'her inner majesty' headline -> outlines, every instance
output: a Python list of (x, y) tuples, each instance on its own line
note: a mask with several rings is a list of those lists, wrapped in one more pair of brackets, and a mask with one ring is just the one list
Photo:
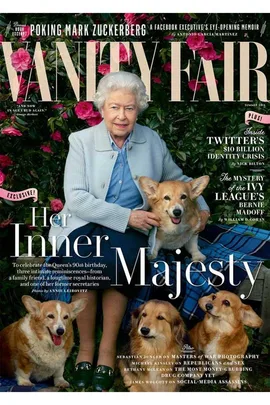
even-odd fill
[[(205, 264), (199, 261), (197, 265), (201, 269), (196, 269), (192, 268), (193, 261), (187, 265), (185, 271), (185, 277), (188, 283), (196, 287), (201, 287), (203, 284), (194, 284), (192, 280), (192, 273), (203, 272), (209, 271), (212, 275), (216, 276), (214, 282), (209, 278), (203, 282), (218, 288), (224, 284), (225, 280), (225, 276), (220, 270), (225, 267), (228, 269), (229, 281), (232, 286), (237, 286), (241, 283), (235, 283), (235, 279), (234, 274), (235, 270), (234, 266), (237, 262), (234, 258), (234, 254), (230, 254), (227, 261), (223, 261), (215, 260), (208, 263), (208, 270)], [(137, 263), (139, 262), (140, 272), (140, 282), (137, 286), (150, 286), (146, 282), (146, 262), (147, 248), (143, 247), (139, 249), (133, 269), (129, 269), (126, 263), (122, 248), (115, 246), (110, 248), (115, 250), (115, 283), (111, 286), (122, 286), (118, 282), (118, 277), (119, 271), (123, 271), (128, 284), (131, 283)], [(163, 269), (158, 274), (153, 276), (151, 281), (156, 287), (169, 286), (175, 286), (175, 293), (169, 293), (168, 296), (171, 300), (179, 297), (181, 293), (182, 276), (181, 269), (181, 261), (174, 261), (175, 269), (174, 281), (171, 281), (170, 268), (168, 264), (164, 261), (159, 260), (154, 263), (155, 268)], [(57, 240), (61, 238), (66, 241), (66, 249), (64, 257), (72, 257), (70, 254), (70, 243), (68, 235), (53, 236), (51, 239), (52, 249), (49, 254), (46, 250), (46, 239), (41, 235), (36, 235), (32, 236), (26, 235), (23, 237), (28, 239), (28, 251), (26, 256), (33, 257), (32, 248), (33, 240), (39, 237), (41, 244), (41, 258), (50, 255), (57, 258)], [(64, 228), (68, 227), (68, 219), (72, 214), (55, 214), (51, 215), (47, 223), (47, 208), (43, 206), (43, 216), (36, 216), (36, 207), (32, 207), (32, 227), (36, 226), (36, 219), (40, 218), (44, 221), (42, 227), (47, 227), (50, 225), (54, 227), (60, 227)], [(242, 261), (244, 267), (251, 285), (251, 287), (248, 295), (241, 294), (241, 299), (247, 299), (251, 293), (263, 262), (258, 260), (258, 270), (254, 277), (247, 261)], [(92, 242), (90, 237), (86, 235), (79, 235), (74, 242), (74, 250), (77, 255), (82, 258), (86, 258), (92, 256), (91, 252), (85, 256), (81, 256), (78, 251), (78, 246), (83, 245), (91, 246)], [(108, 235), (98, 236), (93, 236), (96, 240), (96, 247), (94, 257), (98, 259), (103, 257), (102, 252), (102, 244), (106, 243), (109, 239)], [(20, 256), (20, 225), (24, 226), (24, 224), (16, 223), (12, 223), (15, 227), (15, 248), (14, 257)], [(64, 272), (63, 268), (55, 263), (53, 268)], [(178, 255), (182, 252), (178, 248), (175, 253)], [(158, 281), (161, 274), (163, 277), (163, 282)], [(87, 242), (79, 241), (83, 237)], [(122, 266), (117, 266), (119, 262)]]
[[(215, 61), (207, 60), (199, 56), (197, 51), (190, 51), (185, 41), (173, 41), (171, 45), (171, 97), (169, 101), (176, 102), (182, 102), (182, 87), (192, 79), (196, 79), (198, 84), (202, 83), (199, 78), (203, 70), (206, 80), (206, 84), (208, 91), (209, 101), (213, 102), (226, 101), (238, 101), (249, 102), (256, 98), (263, 102), (268, 102), (267, 93), (267, 78), (263, 70), (267, 62), (267, 50), (261, 43), (244, 41), (236, 42), (223, 42), (224, 46), (224, 91), (219, 91), (215, 76), (214, 65)], [(80, 77), (78, 67), (82, 60), (80, 56), (84, 53), (86, 60), (86, 100), (92, 102), (96, 91), (97, 67), (96, 42), (73, 42), (77, 48), (78, 60), (78, 66), (74, 64), (65, 42), (55, 42), (56, 74), (55, 82), (49, 84), (40, 42), (36, 42), (33, 57), (33, 66), (27, 73), (23, 73), (28, 84), (37, 83), (40, 89), (41, 101), (46, 102), (57, 101), (61, 96), (58, 91), (57, 76), (59, 60), (65, 66), (67, 80), (69, 80), (77, 100), (81, 100), (80, 87)], [(124, 45), (128, 54), (132, 47), (141, 73), (141, 78), (145, 85), (151, 102), (151, 71), (158, 53), (159, 42), (152, 42), (152, 54), (147, 60), (144, 42), (101, 42), (99, 57), (101, 62), (104, 50), (109, 47), (110, 55), (110, 72), (119, 72), (119, 52), (120, 44)], [(4, 56), (13, 102), (17, 100), (20, 85), (16, 71), (12, 65), (11, 58), (13, 47), (11, 42), (2, 42), (2, 49)], [(198, 70), (196, 77), (191, 77), (191, 65), (199, 60)], [(251, 79), (257, 82), (257, 90), (251, 97), (250, 86)], [(257, 51), (257, 60), (251, 62), (250, 54)], [(190, 101), (198, 101), (196, 87)], [(239, 90), (239, 100), (235, 99), (234, 90)], [(49, 87), (54, 88), (53, 95)], [(26, 50), (29, 42), (25, 41)], [(239, 76), (239, 84), (235, 76)], [(191, 57), (186, 57), (188, 52)]]

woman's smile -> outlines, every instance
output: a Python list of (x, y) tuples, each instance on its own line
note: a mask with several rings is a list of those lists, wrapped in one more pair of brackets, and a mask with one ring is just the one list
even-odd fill
[(119, 128), (125, 128), (129, 125), (127, 124), (122, 124), (116, 123), (113, 125), (115, 125)]

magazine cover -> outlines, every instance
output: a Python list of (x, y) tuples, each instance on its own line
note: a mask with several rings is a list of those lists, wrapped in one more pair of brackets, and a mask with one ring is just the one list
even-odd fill
[(0, 391), (113, 392), (270, 392), (270, 294), (269, 139), (270, 111), (269, 77), (270, 14), (120, 13), (36, 14), (0, 14), (0, 270), (1, 274), (0, 359)]

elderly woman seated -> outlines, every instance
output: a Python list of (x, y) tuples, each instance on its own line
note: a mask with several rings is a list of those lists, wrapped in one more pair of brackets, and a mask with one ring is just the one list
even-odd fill
[[(137, 257), (139, 249), (148, 245), (147, 234), (152, 227), (159, 227), (159, 218), (148, 210), (147, 203), (140, 190), (138, 180), (140, 176), (147, 176), (159, 182), (166, 180), (190, 180), (174, 162), (164, 142), (156, 132), (149, 128), (136, 123), (138, 115), (148, 107), (145, 85), (135, 74), (125, 72), (109, 73), (100, 80), (95, 98), (95, 103), (102, 115), (103, 120), (99, 125), (71, 134), (69, 138), (70, 146), (67, 158), (64, 177), (65, 205), (62, 213), (69, 215), (67, 227), (51, 227), (50, 237), (57, 236), (60, 261), (74, 269), (72, 284), (75, 286), (76, 275), (80, 277), (80, 290), (73, 295), (73, 299), (88, 297), (88, 305), (76, 318), (80, 337), (80, 346), (74, 373), (74, 382), (77, 386), (85, 388), (91, 385), (96, 392), (110, 389), (114, 380), (117, 336), (129, 297), (134, 296), (139, 268)], [(95, 328), (97, 313), (97, 303), (98, 293), (102, 294), (103, 331), (99, 349), (96, 368), (92, 367), (95, 351)], [(128, 284), (124, 271), (116, 260), (115, 247), (121, 248), (128, 269), (134, 269), (132, 279)], [(203, 229), (209, 216), (209, 209), (203, 198), (198, 197), (201, 219), (201, 229)], [(71, 252), (68, 258), (66, 254), (67, 234), (69, 239)], [(79, 243), (74, 247), (74, 242), (79, 236)]]

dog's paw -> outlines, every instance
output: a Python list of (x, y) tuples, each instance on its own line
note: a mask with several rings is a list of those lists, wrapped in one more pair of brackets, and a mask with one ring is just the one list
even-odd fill
[(62, 388), (67, 388), (71, 385), (63, 378), (59, 378), (59, 379), (54, 380), (54, 383), (55, 387)]
[(239, 390), (241, 389), (241, 385), (240, 381), (229, 380), (228, 385), (227, 383), (227, 387), (231, 390)]
[(18, 378), (17, 381), (18, 385), (21, 386), (27, 386), (31, 387), (35, 385), (36, 384), (34, 384), (29, 380), (21, 378)]
[(158, 257), (158, 252), (154, 250), (152, 254), (147, 256), (149, 261), (156, 259), (157, 255)]
[(193, 254), (191, 260), (194, 262), (204, 262), (206, 258), (207, 257), (200, 252), (197, 252)]

